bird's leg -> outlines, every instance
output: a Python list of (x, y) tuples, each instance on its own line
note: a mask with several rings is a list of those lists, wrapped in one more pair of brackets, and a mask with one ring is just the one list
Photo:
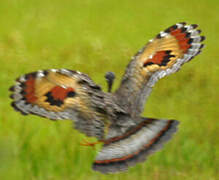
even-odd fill
[(80, 145), (85, 146), (89, 146), (95, 148), (95, 145), (98, 144), (102, 143), (103, 141), (100, 140), (95, 142), (89, 142), (86, 140), (82, 140), (84, 141), (80, 143)]
[(115, 78), (115, 74), (112, 72), (107, 72), (105, 75), (106, 81), (107, 79), (108, 88), (108, 92), (111, 92), (112, 86)]

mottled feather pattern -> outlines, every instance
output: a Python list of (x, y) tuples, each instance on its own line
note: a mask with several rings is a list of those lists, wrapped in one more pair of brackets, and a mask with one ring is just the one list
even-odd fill
[(95, 111), (97, 108), (105, 110), (106, 108), (104, 102), (104, 94), (101, 93), (101, 88), (92, 81), (88, 76), (77, 71), (72, 71), (65, 69), (53, 69), (49, 70), (40, 71), (28, 74), (17, 79), (16, 84), (9, 89), (13, 92), (11, 97), (14, 101), (12, 102), (12, 106), (23, 114), (33, 114), (48, 118), (54, 120), (73, 119), (75, 123), (75, 128), (86, 134), (88, 136), (94, 136), (101, 140), (104, 136), (104, 123), (107, 123), (107, 115), (99, 112)]
[[(87, 75), (80, 72), (66, 69), (56, 69), (42, 70), (24, 75), (20, 77), (16, 80), (15, 85), (10, 88), (13, 108), (25, 115), (32, 114), (55, 120), (72, 120), (76, 129), (88, 136), (96, 137), (98, 141), (103, 143), (102, 149), (98, 152), (93, 164), (93, 169), (102, 173), (117, 173), (128, 169), (128, 168), (146, 160), (147, 156), (161, 148), (166, 141), (168, 141), (177, 130), (179, 122), (175, 120), (167, 120), (141, 117), (147, 99), (150, 94), (155, 83), (160, 79), (179, 70), (183, 64), (189, 61), (194, 57), (199, 54), (204, 46), (202, 43), (204, 36), (200, 36), (201, 30), (198, 30), (196, 24), (188, 25), (185, 23), (178, 23), (159, 33), (155, 38), (150, 40), (131, 60), (126, 69), (119, 87), (114, 93), (110, 92), (112, 85), (112, 80), (108, 87), (109, 92), (103, 92), (100, 86), (94, 83)], [(113, 77), (113, 72), (106, 74), (108, 83)]]
[(116, 139), (109, 143), (109, 140), (105, 143), (102, 149), (98, 154), (94, 163), (93, 168), (104, 173), (114, 173), (118, 171), (125, 171), (130, 166), (137, 163), (137, 162), (141, 162), (145, 161), (146, 157), (151, 153), (162, 148), (163, 143), (170, 139), (173, 133), (177, 131), (178, 122), (174, 120), (161, 120), (145, 118), (145, 119), (142, 118), (141, 123), (129, 133), (125, 133), (127, 135)]
[(150, 40), (149, 43), (138, 52), (132, 59), (128, 66), (124, 75), (120, 87), (116, 90), (116, 95), (121, 101), (121, 106), (125, 107), (126, 111), (128, 111), (132, 114), (138, 115), (138, 114), (143, 112), (145, 103), (155, 83), (160, 79), (179, 70), (183, 64), (191, 60), (195, 56), (199, 54), (201, 50), (204, 46), (201, 42), (205, 39), (204, 36), (200, 36), (200, 30), (196, 30), (197, 25), (187, 25), (184, 23), (179, 23), (174, 25), (159, 33), (155, 38)]

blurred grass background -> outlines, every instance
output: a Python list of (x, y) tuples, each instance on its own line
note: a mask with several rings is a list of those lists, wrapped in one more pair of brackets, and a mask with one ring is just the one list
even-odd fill
[[(68, 180), (81, 179), (115, 180), (120, 179), (153, 179), (158, 180), (162, 179), (174, 180), (181, 179), (214, 180), (218, 178), (219, 168), (218, 152), (219, 146), (218, 142), (219, 82), (219, 0), (159, 0), (148, 1), (140, 0), (113, 0), (109, 1), (93, 0), (74, 1), (66, 0), (0, 0), (0, 7), (0, 112), (0, 179), (36, 179), (42, 180), (49, 179), (53, 180), (60, 179)], [(95, 151), (88, 147), (83, 147), (78, 144), (86, 137), (72, 129), (71, 121), (55, 122), (33, 116), (23, 116), (13, 110), (10, 106), (10, 102), (8, 88), (14, 83), (14, 79), (23, 74), (41, 69), (56, 68), (68, 68), (86, 73), (106, 90), (104, 75), (106, 71), (115, 71), (117, 78), (114, 89), (118, 86), (120, 79), (131, 56), (160, 31), (180, 21), (198, 24), (207, 38), (205, 42), (206, 46), (201, 54), (192, 61), (184, 66), (181, 71), (163, 79), (157, 84), (150, 97), (145, 110), (144, 115), (149, 117), (177, 119), (181, 122), (179, 130), (173, 139), (163, 149), (152, 156), (145, 163), (137, 165), (124, 173), (113, 175), (104, 175), (91, 171), (91, 164), (95, 156)]]

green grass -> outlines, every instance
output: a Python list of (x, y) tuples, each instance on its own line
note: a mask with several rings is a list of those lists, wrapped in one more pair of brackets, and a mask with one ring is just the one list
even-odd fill
[[(216, 180), (219, 171), (218, 152), (219, 146), (218, 141), (219, 131), (218, 114), (219, 90), (219, 4), (218, 0), (175, 0), (151, 1), (113, 0), (109, 1), (93, 0), (74, 1), (66, 0), (1, 0), (0, 5), (0, 110), (0, 179), (36, 179), (42, 180), (49, 179), (53, 180), (60, 179), (68, 180), (81, 179), (96, 179), (111, 180), (126, 179), (130, 180), (137, 179), (174, 179)], [(95, 151), (89, 148), (79, 146), (79, 143), (86, 137), (72, 129), (71, 121), (55, 122), (33, 116), (23, 116), (11, 109), (8, 89), (17, 77), (24, 73), (35, 71), (39, 69), (58, 68), (68, 68), (86, 73), (106, 90), (104, 75), (106, 71), (114, 71), (118, 77), (114, 89), (118, 86), (119, 82), (130, 57), (150, 39), (154, 37), (158, 32), (171, 25), (183, 21), (199, 24), (206, 38), (206, 46), (201, 54), (192, 61), (184, 66), (181, 71), (162, 80), (157, 84), (150, 97), (143, 115), (150, 117), (178, 119), (181, 123), (179, 130), (173, 139), (163, 149), (152, 156), (145, 162), (134, 167), (124, 173), (113, 175), (104, 175), (91, 171), (91, 164), (95, 156)]]

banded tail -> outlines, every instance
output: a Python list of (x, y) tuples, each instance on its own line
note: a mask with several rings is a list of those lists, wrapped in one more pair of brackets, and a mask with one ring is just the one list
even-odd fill
[(106, 140), (103, 146), (100, 152), (99, 152), (93, 165), (93, 169), (102, 173), (115, 173), (127, 170), (128, 167), (136, 165), (137, 163), (145, 161), (148, 155), (162, 148), (163, 144), (171, 138), (173, 133), (177, 132), (177, 126), (179, 122), (175, 120), (162, 120), (156, 119), (142, 118), (142, 122), (121, 136)]

